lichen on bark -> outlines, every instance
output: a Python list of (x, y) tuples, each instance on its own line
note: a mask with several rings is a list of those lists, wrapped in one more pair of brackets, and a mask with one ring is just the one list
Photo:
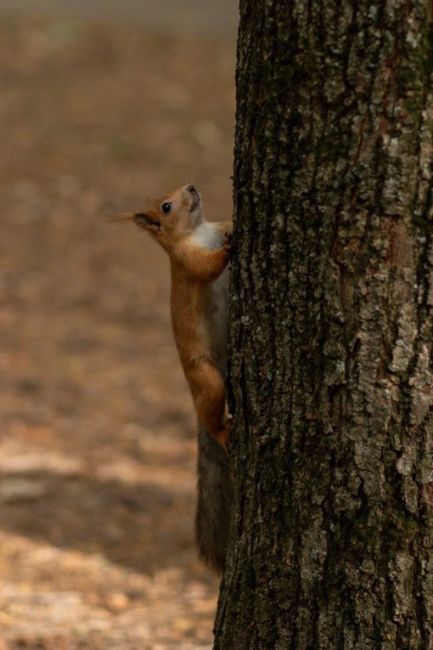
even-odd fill
[(231, 274), (230, 399), (234, 417), (233, 467), (235, 494), (231, 541), (216, 622), (215, 650), (316, 649), (433, 648), (433, 362), (432, 358), (433, 318), (433, 183), (432, 10), (426, 1), (389, 0), (329, 1), (241, 0), (237, 76), (237, 116), (234, 181), (235, 214), (234, 255)]

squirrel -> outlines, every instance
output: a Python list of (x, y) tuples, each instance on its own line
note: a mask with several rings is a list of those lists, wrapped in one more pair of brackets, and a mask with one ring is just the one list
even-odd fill
[(231, 222), (210, 223), (203, 218), (201, 195), (193, 185), (186, 185), (164, 198), (156, 200), (146, 211), (119, 215), (118, 219), (130, 219), (152, 236), (169, 255), (171, 270), (171, 317), (174, 336), (183, 370), (191, 392), (198, 419), (198, 494), (196, 514), (196, 537), (200, 557), (209, 567), (221, 573), (224, 568), (232, 494), (227, 450), (229, 442), (229, 419), (225, 417), (225, 380), (227, 365), (227, 333), (228, 287), (227, 267), (230, 255)]

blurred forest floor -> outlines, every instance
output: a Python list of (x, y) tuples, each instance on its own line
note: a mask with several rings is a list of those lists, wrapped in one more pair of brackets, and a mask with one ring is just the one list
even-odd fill
[(150, 650), (210, 648), (218, 581), (197, 561), (193, 535), (195, 499), (195, 423), (190, 397), (179, 365), (170, 328), (168, 302), (169, 280), (167, 259), (151, 240), (131, 225), (110, 223), (107, 218), (117, 210), (140, 209), (145, 198), (193, 181), (203, 192), (209, 219), (230, 217), (234, 94), (234, 35), (210, 36), (185, 24), (159, 29), (107, 20), (100, 23), (65, 17), (36, 17), (0, 12), (1, 235), (0, 256), (0, 650), (65, 650), (86, 649)]

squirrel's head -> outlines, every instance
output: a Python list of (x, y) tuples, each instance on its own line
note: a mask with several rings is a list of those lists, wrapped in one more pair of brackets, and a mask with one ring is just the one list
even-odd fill
[(120, 215), (120, 219), (131, 219), (141, 228), (147, 231), (166, 249), (178, 240), (189, 233), (202, 222), (202, 211), (200, 194), (193, 185), (186, 185), (164, 198), (153, 201), (150, 207), (142, 212)]

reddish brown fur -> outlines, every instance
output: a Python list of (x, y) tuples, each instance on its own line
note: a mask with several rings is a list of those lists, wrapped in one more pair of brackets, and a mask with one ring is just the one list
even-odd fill
[[(227, 447), (229, 436), (227, 425), (224, 420), (225, 400), (224, 378), (215, 355), (210, 333), (210, 323), (211, 319), (209, 294), (212, 283), (222, 274), (229, 260), (229, 241), (223, 234), (231, 231), (231, 223), (212, 224), (222, 245), (212, 251), (194, 239), (194, 232), (203, 222), (200, 198), (197, 192), (191, 190), (191, 185), (177, 190), (169, 197), (153, 202), (152, 207), (144, 212), (123, 217), (134, 219), (136, 223), (149, 232), (168, 253), (171, 263), (171, 313), (173, 330), (180, 358), (192, 395), (198, 418), (209, 433), (216, 438), (221, 445)], [(170, 214), (165, 214), (160, 207), (165, 203), (172, 203)]]

